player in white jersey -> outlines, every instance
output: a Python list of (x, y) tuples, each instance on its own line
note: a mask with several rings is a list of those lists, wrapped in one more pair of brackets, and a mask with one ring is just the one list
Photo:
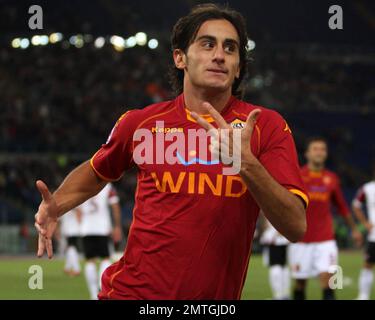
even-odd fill
[[(79, 208), (82, 213), (81, 234), (82, 232), (83, 247), (86, 260), (85, 267), (85, 275), (90, 294), (91, 299), (96, 300), (99, 289), (102, 274), (107, 267), (111, 265), (110, 259), (109, 244), (111, 234), (114, 242), (120, 241), (122, 236), (121, 225), (121, 211), (118, 198), (117, 193), (113, 185), (109, 183), (103, 189), (100, 193), (83, 203)], [(98, 274), (96, 264), (98, 258), (101, 260)], [(112, 211), (114, 226), (112, 229), (111, 212)]]
[(65, 256), (66, 260), (65, 261), (64, 272), (69, 275), (76, 276), (80, 274), (81, 270), (78, 251), (78, 242), (81, 235), (80, 232), (81, 212), (79, 210), (73, 209), (65, 215), (61, 217), (60, 222), (60, 230), (61, 236), (65, 237), (67, 241), (67, 246)]
[(279, 300), (283, 299), (284, 300), (290, 298), (290, 274), (287, 259), (287, 249), (289, 242), (285, 237), (280, 234), (263, 215), (260, 215), (262, 227), (260, 228), (263, 230), (260, 239), (260, 243), (264, 245), (263, 254), (265, 264), (269, 267), (269, 279), (270, 285), (274, 299)]
[[(369, 300), (373, 281), (373, 271), (372, 269), (375, 262), (375, 165), (374, 167), (374, 179), (371, 181), (363, 185), (358, 191), (352, 203), (353, 210), (357, 218), (366, 229), (368, 233), (367, 238), (368, 241), (366, 251), (364, 264), (359, 277), (359, 291), (358, 300)], [(366, 203), (367, 219), (362, 208), (362, 203)]]

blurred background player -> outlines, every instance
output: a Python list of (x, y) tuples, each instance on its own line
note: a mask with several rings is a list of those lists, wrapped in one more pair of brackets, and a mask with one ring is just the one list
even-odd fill
[(290, 245), (290, 261), (292, 272), (292, 278), (296, 279), (294, 291), (294, 299), (299, 300), (305, 299), (305, 290), (307, 279), (312, 277), (319, 276), (321, 288), (323, 292), (322, 297), (325, 301), (335, 299), (334, 292), (329, 286), (330, 273), (331, 267), (338, 264), (338, 250), (334, 234), (333, 219), (330, 207), (334, 204), (338, 212), (343, 218), (345, 222), (351, 229), (351, 234), (357, 245), (362, 241), (362, 235), (357, 229), (353, 220), (348, 206), (344, 198), (341, 190), (339, 177), (334, 173), (325, 168), (325, 164), (328, 154), (328, 147), (324, 138), (318, 137), (310, 139), (307, 144), (305, 155), (307, 163), (301, 170), (302, 176), (308, 192), (309, 193), (310, 203), (307, 209), (307, 230), (303, 239), (299, 242)]
[[(359, 291), (358, 300), (369, 300), (373, 281), (373, 273), (372, 269), (375, 262), (375, 227), (374, 229), (375, 221), (375, 163), (373, 166), (373, 180), (364, 184), (358, 191), (357, 194), (352, 203), (352, 207), (356, 217), (366, 229), (368, 233), (367, 238), (368, 242), (366, 251), (364, 264), (359, 277)], [(368, 219), (362, 209), (362, 203), (366, 203), (366, 208)]]
[(290, 273), (287, 261), (287, 249), (289, 242), (284, 236), (282, 236), (262, 214), (260, 217), (262, 233), (260, 238), (260, 242), (264, 247), (263, 252), (264, 258), (264, 262), (269, 268), (269, 281), (273, 296), (273, 299), (278, 300), (286, 300), (290, 298)]
[(66, 239), (67, 245), (65, 255), (65, 261), (64, 272), (69, 275), (76, 276), (80, 274), (81, 270), (79, 255), (78, 245), (81, 234), (80, 235), (81, 220), (82, 218), (80, 210), (74, 209), (64, 215), (60, 221), (60, 235)]
[[(86, 261), (84, 270), (86, 280), (90, 294), (92, 300), (96, 301), (100, 286), (101, 277), (105, 269), (111, 265), (109, 248), (110, 244), (111, 232), (113, 242), (119, 242), (122, 236), (121, 225), (121, 211), (119, 203), (119, 198), (113, 185), (109, 183), (102, 190), (102, 191), (82, 204), (79, 209), (82, 213), (82, 221), (81, 230), (83, 238), (83, 247)], [(97, 259), (100, 259), (99, 272), (96, 267)], [(114, 226), (112, 229), (111, 213), (112, 212)]]

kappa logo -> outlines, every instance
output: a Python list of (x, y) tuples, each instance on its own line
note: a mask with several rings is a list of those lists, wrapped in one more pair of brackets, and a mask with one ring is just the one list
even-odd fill
[(179, 127), (178, 128), (174, 127), (170, 128), (171, 127), (159, 127), (155, 126), (157, 127), (152, 127), (151, 130), (152, 133), (173, 133), (178, 132), (182, 133), (184, 131), (183, 128)]
[(241, 120), (237, 118), (236, 120), (235, 118), (235, 120), (231, 122), (231, 127), (234, 129), (242, 129), (246, 126), (245, 125), (246, 122)]

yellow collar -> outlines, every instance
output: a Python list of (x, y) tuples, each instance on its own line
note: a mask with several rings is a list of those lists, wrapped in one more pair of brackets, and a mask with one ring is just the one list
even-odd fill
[[(200, 114), (199, 116), (206, 120), (206, 121), (210, 123), (213, 122), (214, 122), (214, 120), (210, 114)], [(188, 120), (193, 122), (197, 122), (196, 121), (191, 115), (191, 111), (186, 108), (185, 109), (186, 115)]]

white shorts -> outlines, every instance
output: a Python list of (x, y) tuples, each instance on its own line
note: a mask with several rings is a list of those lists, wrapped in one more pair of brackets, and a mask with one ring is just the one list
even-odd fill
[(313, 243), (294, 243), (289, 246), (288, 257), (292, 273), (291, 272), (292, 278), (299, 279), (306, 279), (317, 276), (321, 273), (328, 272), (332, 269), (330, 267), (338, 264), (338, 248), (335, 240), (328, 240), (330, 241), (325, 241)]

